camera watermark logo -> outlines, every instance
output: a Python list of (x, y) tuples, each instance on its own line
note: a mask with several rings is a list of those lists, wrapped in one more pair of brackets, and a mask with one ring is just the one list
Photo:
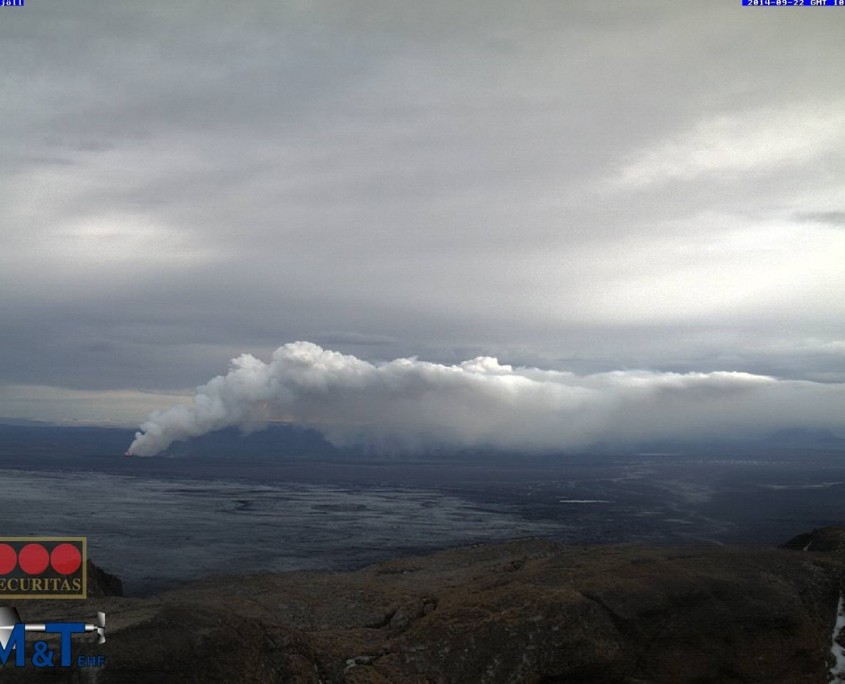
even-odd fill
[[(0, 607), (0, 665), (5, 666), (11, 659), (16, 667), (23, 667), (29, 664), (37, 668), (54, 667), (69, 667), (73, 663), (71, 637), (75, 634), (96, 633), (98, 637), (98, 644), (105, 644), (106, 615), (98, 611), (96, 623), (68, 622), (26, 623), (22, 622), (18, 611), (11, 607)], [(40, 633), (60, 636), (58, 648), (51, 648), (47, 641), (39, 640), (32, 643), (32, 649), (27, 650), (26, 633)], [(79, 656), (75, 664), (79, 667), (102, 667), (105, 663), (105, 656)]]
[(0, 600), (39, 599), (85, 599), (87, 595), (87, 539), (83, 537), (0, 537)]

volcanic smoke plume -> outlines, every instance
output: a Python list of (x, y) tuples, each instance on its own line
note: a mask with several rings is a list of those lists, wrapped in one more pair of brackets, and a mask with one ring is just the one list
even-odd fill
[(619, 371), (581, 376), (566, 372), (503, 365), (492, 357), (480, 357), (450, 366), (404, 358), (377, 365), (306, 342), (294, 342), (276, 349), (269, 364), (247, 354), (234, 359), (228, 373), (198, 387), (191, 406), (180, 405), (150, 414), (127, 451), (138, 456), (154, 456), (173, 443), (233, 425), (249, 432), (265, 426), (269, 420), (282, 420), (318, 430), (335, 445), (361, 444), (381, 451), (416, 452), (431, 449), (472, 446), (537, 451), (578, 448), (598, 442), (615, 443), (664, 438), (732, 437), (762, 435), (783, 427), (841, 429), (845, 385), (786, 380), (738, 372), (670, 373), (643, 371)]

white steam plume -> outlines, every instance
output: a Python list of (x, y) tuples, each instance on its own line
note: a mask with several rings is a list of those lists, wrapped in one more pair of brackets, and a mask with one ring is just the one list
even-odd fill
[(305, 342), (295, 342), (276, 349), (269, 365), (247, 354), (234, 359), (230, 371), (198, 388), (191, 406), (180, 405), (152, 413), (136, 434), (128, 453), (140, 456), (156, 455), (174, 442), (233, 425), (251, 431), (276, 418), (318, 430), (335, 445), (363, 444), (380, 450), (415, 451), (444, 447), (483, 446), (534, 451), (576, 448), (599, 442), (625, 442), (661, 438), (728, 437), (762, 435), (784, 426), (842, 429), (845, 385), (786, 380), (737, 372), (671, 373), (620, 371), (580, 376), (571, 373), (501, 365), (495, 358), (481, 357), (452, 366), (423, 362), (411, 357), (376, 365)]

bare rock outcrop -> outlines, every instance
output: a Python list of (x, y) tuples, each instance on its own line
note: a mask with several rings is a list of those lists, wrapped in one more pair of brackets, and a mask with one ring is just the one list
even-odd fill
[(74, 618), (81, 611), (105, 610), (109, 618), (108, 641), (102, 646), (86, 642), (78, 652), (106, 655), (106, 666), (94, 671), (72, 669), (64, 674), (67, 681), (126, 682), (594, 682), (627, 684), (701, 682), (829, 682), (831, 636), (845, 563), (835, 543), (827, 553), (819, 535), (819, 552), (799, 553), (788, 549), (670, 548), (636, 546), (568, 547), (537, 539), (453, 549), (426, 556), (399, 559), (351, 572), (301, 572), (213, 578), (145, 599), (112, 596), (88, 599), (85, 606), (43, 602), (19, 607), (26, 620)]

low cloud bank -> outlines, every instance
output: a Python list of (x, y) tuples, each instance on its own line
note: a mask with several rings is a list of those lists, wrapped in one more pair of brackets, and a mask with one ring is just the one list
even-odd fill
[(153, 412), (137, 433), (127, 453), (139, 456), (154, 456), (173, 443), (233, 425), (247, 431), (259, 430), (271, 420), (283, 420), (319, 431), (336, 446), (359, 444), (381, 451), (414, 452), (453, 447), (487, 447), (534, 451), (580, 448), (597, 442), (616, 443), (668, 438), (743, 437), (761, 436), (783, 427), (842, 429), (845, 385), (786, 380), (740, 372), (666, 373), (643, 371), (619, 371), (581, 376), (572, 373), (504, 365), (490, 357), (480, 357), (450, 366), (404, 358), (377, 365), (306, 342), (294, 342), (276, 349), (269, 364), (247, 354), (234, 359), (228, 373), (198, 387), (192, 403)]

